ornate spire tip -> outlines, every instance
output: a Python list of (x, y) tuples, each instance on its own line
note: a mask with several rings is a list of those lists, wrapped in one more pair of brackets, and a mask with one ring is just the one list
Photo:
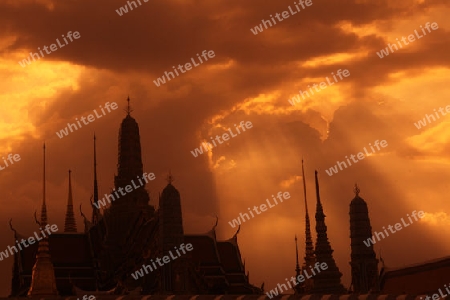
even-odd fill
[(357, 197), (359, 196), (360, 190), (357, 184), (355, 182), (354, 192)]

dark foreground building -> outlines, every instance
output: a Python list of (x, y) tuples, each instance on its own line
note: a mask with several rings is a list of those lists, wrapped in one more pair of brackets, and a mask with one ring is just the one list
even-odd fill
[[(149, 178), (143, 167), (141, 153), (139, 127), (128, 106), (127, 114), (121, 124), (119, 133), (117, 174), (114, 178), (115, 189), (100, 200), (98, 193), (96, 162), (96, 145), (94, 136), (94, 175), (92, 213), (89, 219), (80, 211), (84, 219), (84, 233), (79, 233), (75, 222), (70, 171), (66, 217), (63, 232), (54, 233), (15, 253), (12, 278), (11, 297), (33, 296), (43, 299), (58, 299), (62, 296), (77, 295), (80, 299), (85, 295), (94, 295), (97, 299), (214, 300), (262, 300), (267, 298), (262, 289), (251, 285), (242, 260), (237, 239), (238, 230), (232, 238), (219, 242), (216, 237), (216, 225), (206, 234), (188, 234), (184, 233), (180, 194), (173, 184), (173, 178), (169, 175), (167, 185), (160, 194), (158, 211), (149, 203), (150, 199), (145, 186)], [(313, 246), (306, 194), (305, 175), (302, 167), (303, 178), (305, 213), (305, 255), (301, 268), (296, 247), (296, 277), (311, 268), (317, 262), (327, 264), (328, 269), (294, 287), (295, 295), (279, 295), (276, 299), (327, 300), (396, 300), (425, 299), (426, 294), (432, 295), (445, 290), (450, 284), (450, 258), (448, 257), (398, 269), (386, 268), (383, 263), (379, 274), (377, 260), (372, 244), (369, 248), (363, 243), (373, 235), (367, 204), (359, 195), (360, 189), (355, 185), (355, 197), (350, 204), (351, 271), (352, 281), (350, 288), (346, 290), (341, 283), (341, 274), (333, 257), (333, 250), (328, 239), (323, 206), (320, 198), (318, 177), (315, 172), (316, 194), (316, 242)], [(45, 149), (44, 145), (43, 197), (40, 218), (37, 222), (42, 229), (52, 221), (47, 216), (45, 192)], [(15, 240), (27, 239), (11, 226)], [(170, 259), (159, 264), (170, 253)]]
[[(160, 195), (158, 211), (149, 202), (149, 194), (145, 188), (146, 180), (142, 162), (139, 127), (128, 106), (127, 114), (120, 127), (118, 146), (118, 169), (114, 181), (115, 188), (106, 198), (99, 199), (97, 183), (95, 137), (94, 138), (94, 177), (92, 215), (89, 219), (81, 212), (84, 219), (84, 233), (78, 233), (74, 217), (71, 182), (69, 173), (69, 193), (64, 233), (55, 233), (15, 254), (11, 292), (12, 297), (31, 296), (46, 297), (81, 294), (120, 294), (261, 294), (262, 290), (250, 284), (241, 257), (236, 234), (228, 240), (220, 241), (216, 239), (215, 226), (206, 234), (184, 234), (180, 192), (172, 185), (173, 179), (169, 174), (168, 183)], [(45, 145), (44, 148), (44, 174), (43, 201), (39, 225), (52, 224), (51, 217), (47, 220), (45, 197)], [(181, 255), (172, 255), (170, 261), (163, 264), (156, 264), (157, 259), (161, 259), (170, 253), (174, 254), (178, 250)], [(183, 254), (179, 248), (192, 244), (192, 249)], [(16, 239), (26, 238), (13, 229)], [(147, 266), (146, 270), (141, 269), (143, 265)], [(112, 203), (106, 208), (106, 202)]]

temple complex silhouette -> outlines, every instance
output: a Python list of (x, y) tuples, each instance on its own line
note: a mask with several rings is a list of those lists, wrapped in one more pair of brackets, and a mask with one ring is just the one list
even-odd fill
[[(69, 170), (68, 199), (64, 231), (47, 237), (15, 254), (11, 285), (11, 297), (34, 296), (45, 297), (76, 295), (147, 295), (151, 294), (174, 295), (264, 295), (264, 286), (256, 287), (249, 282), (249, 275), (242, 260), (238, 242), (239, 229), (230, 239), (221, 241), (216, 238), (217, 222), (206, 234), (188, 234), (184, 232), (180, 194), (173, 184), (173, 177), (169, 175), (167, 185), (159, 196), (159, 206), (157, 210), (149, 204), (150, 198), (144, 184), (115, 200), (106, 209), (100, 210), (97, 179), (96, 139), (94, 135), (93, 148), (93, 196), (91, 200), (92, 215), (88, 219), (80, 209), (84, 222), (84, 232), (78, 232), (74, 214), (71, 174)], [(390, 270), (384, 266), (382, 259), (377, 259), (372, 244), (369, 248), (362, 243), (373, 235), (367, 205), (359, 195), (360, 189), (355, 185), (355, 196), (350, 205), (351, 270), (352, 282), (350, 287), (346, 289), (341, 282), (342, 275), (333, 257), (333, 250), (328, 239), (324, 208), (320, 199), (318, 175), (315, 170), (316, 206), (315, 220), (316, 238), (315, 246), (313, 242), (306, 193), (305, 175), (302, 161), (305, 214), (305, 255), (300, 268), (296, 236), (296, 264), (292, 274), (298, 274), (318, 262), (326, 262), (328, 269), (294, 287), (293, 293), (299, 296), (307, 294), (327, 295), (360, 294), (421, 294), (435, 291), (450, 281), (450, 257), (410, 267)], [(143, 175), (139, 125), (132, 116), (128, 97), (128, 109), (119, 129), (117, 174), (114, 178), (115, 191)], [(192, 251), (136, 280), (130, 275), (145, 264), (149, 265), (151, 260), (165, 255), (171, 250), (184, 243), (194, 245)], [(44, 227), (52, 216), (47, 216), (45, 176), (45, 148), (44, 144), (43, 171), (43, 195), (39, 225)], [(11, 226), (16, 241), (24, 237)], [(379, 260), (382, 264), (379, 272)]]

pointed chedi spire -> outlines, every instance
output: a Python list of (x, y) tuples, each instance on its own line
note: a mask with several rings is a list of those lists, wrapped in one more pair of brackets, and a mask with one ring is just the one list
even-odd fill
[[(168, 175), (168, 184), (163, 190), (159, 200), (159, 232), (160, 250), (162, 253), (166, 253), (183, 243), (184, 243), (184, 234), (182, 213), (180, 193), (172, 184), (171, 175)], [(177, 272), (174, 263), (164, 265), (161, 270), (161, 286), (163, 291), (167, 293), (176, 291), (176, 281), (173, 275)], [(217, 218), (215, 227), (217, 226)], [(178, 261), (181, 263), (183, 260)]]
[(300, 268), (299, 263), (298, 248), (297, 237), (295, 234), (295, 238), (296, 252), (296, 266), (295, 270), (296, 272), (296, 276), (297, 278), (300, 274), (301, 269)]
[[(296, 257), (296, 266), (295, 270), (296, 272), (296, 276), (294, 277), (298, 278), (301, 274), (301, 270), (300, 268), (299, 261), (298, 248), (297, 235), (295, 235)], [(295, 294), (301, 294), (305, 293), (305, 287), (304, 282), (300, 283), (299, 283), (293, 287)]]
[[(105, 229), (106, 235), (104, 239), (105, 248), (108, 248), (108, 258), (105, 257), (101, 264), (108, 267), (108, 272), (114, 272), (122, 265), (122, 261), (127, 254), (126, 249), (122, 244), (128, 237), (130, 228), (136, 226), (137, 215), (141, 215), (145, 218), (151, 219), (155, 214), (155, 210), (153, 206), (149, 204), (150, 199), (148, 191), (145, 189), (146, 183), (144, 176), (147, 175), (143, 170), (139, 125), (131, 115), (131, 109), (128, 105), (125, 118), (122, 120), (119, 131), (118, 144), (118, 156), (117, 171), (114, 177), (114, 190), (106, 197), (111, 200), (111, 204), (108, 208), (104, 208), (103, 218), (105, 219)], [(128, 185), (133, 187), (131, 191), (124, 193), (118, 191), (125, 190)], [(129, 96), (127, 100), (129, 103)]]
[(41, 209), (41, 221), (42, 226), (45, 226), (47, 223), (47, 219), (46, 200), (46, 157), (45, 155), (46, 147), (44, 142), (43, 149), (43, 203)]
[[(140, 137), (139, 130), (139, 126), (135, 119), (130, 114), (132, 111), (129, 104), (130, 100), (128, 96), (127, 102), (128, 101), (127, 115), (122, 121), (119, 132), (119, 142), (118, 165), (117, 175), (114, 180), (115, 190), (123, 189), (125, 186), (130, 185), (133, 180), (136, 182), (138, 178), (142, 178), (143, 174), (143, 165), (142, 161)], [(145, 182), (133, 191), (111, 203), (112, 207), (124, 202), (136, 201), (138, 206), (146, 209), (148, 208), (149, 196), (145, 188)], [(149, 210), (154, 211), (154, 207)]]
[[(310, 219), (308, 209), (306, 191), (306, 179), (304, 169), (304, 164), (302, 158), (302, 177), (304, 194), (305, 216), (305, 253), (304, 262), (302, 266), (302, 270), (309, 270), (309, 267), (314, 265), (315, 261), (314, 249), (311, 232), (310, 223)], [(309, 278), (304, 281), (304, 292), (308, 292), (313, 288), (313, 279)]]
[[(28, 296), (37, 296), (41, 297), (46, 296), (46, 297), (57, 296), (58, 294), (55, 277), (53, 263), (52, 265), (49, 249), (48, 235), (46, 236), (39, 241), (38, 250), (36, 256), (36, 261), (32, 270), (32, 275), (30, 288), (28, 292)], [(47, 224), (46, 200), (45, 171), (45, 144), (44, 142), (43, 179), (43, 202), (41, 212), (41, 222), (38, 223), (43, 229)]]
[(72, 192), (71, 175), (71, 170), (69, 170), (69, 183), (68, 200), (66, 213), (65, 220), (65, 225), (64, 232), (67, 233), (69, 232), (76, 233), (77, 231), (76, 223), (74, 215), (73, 206), (73, 196)]
[(372, 230), (370, 222), (367, 203), (359, 196), (360, 190), (356, 183), (354, 190), (355, 196), (350, 205), (350, 209), (349, 213), (350, 217), (351, 258), (350, 263), (351, 267), (352, 283), (353, 293), (366, 294), (370, 291), (374, 291), (378, 290), (378, 261), (372, 244), (368, 248), (364, 243), (367, 239), (372, 237)]
[(341, 283), (342, 274), (339, 270), (332, 255), (333, 251), (329, 242), (327, 235), (327, 227), (325, 223), (325, 216), (320, 198), (318, 178), (317, 176), (318, 172), (315, 170), (315, 179), (317, 203), (315, 216), (316, 222), (316, 228), (317, 236), (315, 248), (315, 256), (318, 263), (327, 263), (327, 269), (322, 271), (313, 277), (314, 282), (314, 286), (311, 293), (330, 294), (342, 294), (347, 292)]

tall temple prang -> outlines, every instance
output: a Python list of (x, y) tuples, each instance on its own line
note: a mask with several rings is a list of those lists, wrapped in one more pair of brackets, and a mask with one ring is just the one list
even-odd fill
[(318, 178), (317, 175), (318, 171), (315, 171), (315, 176), (316, 194), (317, 202), (315, 218), (316, 220), (316, 228), (317, 236), (315, 248), (315, 253), (316, 261), (320, 263), (327, 263), (328, 268), (314, 276), (314, 285), (312, 293), (329, 294), (343, 294), (347, 292), (341, 283), (342, 274), (339, 270), (332, 255), (333, 251), (327, 237), (327, 227), (325, 223), (325, 216), (320, 198)]
[(351, 258), (351, 271), (353, 292), (356, 293), (366, 294), (373, 289), (377, 290), (378, 274), (378, 262), (372, 243), (368, 248), (363, 242), (372, 237), (372, 228), (370, 222), (367, 204), (359, 195), (360, 190), (355, 183), (354, 193), (355, 191), (355, 198), (351, 201), (349, 213), (350, 217)]
[[(139, 129), (138, 123), (131, 115), (130, 99), (128, 97), (128, 107), (126, 111), (126, 116), (122, 121), (119, 132), (117, 174), (114, 178), (115, 189), (110, 194), (111, 205), (104, 210), (104, 217), (106, 225), (106, 233), (102, 265), (108, 268), (108, 272), (111, 280), (116, 276), (117, 268), (122, 267), (126, 269), (127, 255), (137, 255), (138, 249), (130, 250), (126, 244), (130, 236), (130, 229), (137, 230), (136, 226), (145, 220), (153, 218), (155, 213), (154, 207), (149, 204), (150, 198), (145, 186), (145, 182), (141, 185), (138, 180), (143, 174), (143, 167), (141, 153), (141, 147)], [(134, 186), (131, 192), (125, 193), (125, 187), (129, 185)], [(126, 253), (131, 250), (134, 253)], [(136, 220), (141, 220), (137, 223), (136, 224)]]
[[(120, 127), (119, 133), (117, 174), (114, 179), (115, 189), (123, 188), (131, 183), (133, 180), (137, 182), (137, 178), (143, 177), (143, 165), (142, 161), (140, 137), (139, 130), (139, 126), (135, 119), (131, 115), (130, 99), (128, 98), (127, 116), (124, 118)], [(111, 205), (116, 205), (122, 202), (133, 202), (141, 208), (148, 206), (149, 198), (148, 194), (145, 190), (145, 182), (143, 185), (125, 196), (120, 197)]]
[[(182, 214), (180, 194), (178, 190), (172, 185), (173, 177), (169, 172), (168, 179), (167, 177), (168, 184), (163, 190), (159, 200), (159, 208), (158, 212), (159, 220), (159, 237), (161, 253), (167, 253), (184, 243), (184, 235)], [(181, 293), (188, 290), (187, 273), (186, 257), (181, 257), (164, 265), (161, 269), (161, 290), (168, 293)]]

